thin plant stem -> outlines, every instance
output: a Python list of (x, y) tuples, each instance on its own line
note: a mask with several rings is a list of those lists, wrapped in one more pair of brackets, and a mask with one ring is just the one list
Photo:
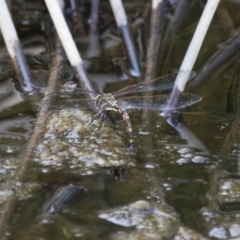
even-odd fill
[(31, 92), (33, 91), (31, 75), (25, 58), (23, 53), (19, 39), (15, 28), (7, 5), (5, 0), (0, 0), (0, 27), (8, 52), (11, 58), (17, 75), (17, 79), (21, 89), (25, 92)]
[(156, 77), (156, 70), (157, 64), (156, 64), (159, 51), (160, 43), (162, 38), (161, 33), (163, 28), (164, 8), (164, 2), (159, 0), (154, 0), (152, 1), (151, 14), (149, 28), (149, 34), (147, 52), (146, 66), (145, 81), (147, 81)]
[[(164, 4), (162, 0), (153, 0), (152, 2), (151, 9), (151, 13), (149, 25), (149, 34), (147, 50), (146, 66), (146, 70), (144, 82), (152, 79), (155, 78), (156, 74), (156, 68), (157, 64), (156, 63), (158, 55), (160, 43), (161, 41), (161, 31), (163, 27), (163, 12)], [(148, 132), (151, 131), (151, 124), (146, 124), (150, 119), (149, 111), (143, 110), (142, 113), (142, 120), (145, 130), (143, 130)], [(147, 92), (144, 94), (147, 96), (151, 95), (151, 93)], [(147, 142), (149, 144), (152, 142), (150, 138)], [(153, 149), (150, 147), (148, 147), (148, 149)]]
[(78, 7), (79, 1), (75, 0), (70, 0), (69, 3), (71, 7), (71, 14), (73, 23), (73, 27), (75, 31), (75, 33), (80, 34), (81, 37), (86, 37), (86, 32), (83, 25), (82, 17), (78, 10)]
[(99, 14), (100, 0), (92, 0), (91, 11), (90, 23), (89, 40), (89, 46), (87, 52), (87, 58), (96, 57), (100, 55), (99, 37), (98, 22), (99, 18)]
[[(51, 98), (61, 72), (62, 68), (63, 60), (64, 60), (62, 52), (62, 48), (59, 39), (57, 44), (56, 42), (57, 47), (54, 58), (53, 58), (51, 71), (48, 83), (48, 86), (45, 93), (43, 101), (44, 108), (41, 109), (38, 115), (35, 126), (32, 133), (25, 151), (22, 157), (21, 165), (19, 167), (18, 175), (15, 177), (18, 183), (13, 185), (13, 189), (22, 185), (22, 184), (27, 178), (30, 167), (32, 163), (32, 158), (31, 158), (33, 151), (35, 148), (37, 143), (41, 136), (43, 128), (47, 118), (51, 101)], [(3, 206), (1, 210), (0, 223), (0, 237), (4, 234), (5, 229), (13, 216), (18, 202), (17, 196), (14, 193), (6, 202)]]
[[(94, 99), (95, 97), (95, 92), (93, 87), (86, 74), (85, 70), (83, 66), (83, 62), (72, 36), (66, 22), (59, 4), (58, 1), (49, 0), (45, 0), (47, 7), (52, 19), (57, 32), (67, 56), (69, 61), (71, 65), (75, 71), (76, 77), (81, 88), (88, 90), (85, 93), (85, 94), (87, 98)], [(93, 104), (89, 107), (94, 111), (97, 111), (95, 104)]]
[[(160, 34), (163, 26), (163, 10), (164, 4), (162, 0), (152, 0), (151, 15), (149, 25), (149, 34), (147, 50), (146, 71), (144, 81), (147, 81), (156, 77), (156, 63), (158, 55), (161, 38)], [(162, 188), (159, 182), (159, 178), (156, 174), (156, 170), (149, 169), (149, 174), (151, 178), (150, 184), (152, 189), (154, 189), (156, 199), (159, 204), (165, 204), (164, 193)], [(145, 146), (143, 149), (143, 155), (143, 159), (148, 159), (148, 162), (151, 162), (153, 157), (153, 147), (152, 134), (147, 134), (149, 135), (144, 135), (144, 141)], [(142, 131), (147, 132), (152, 132), (152, 124), (148, 124), (151, 120), (152, 113), (146, 110), (142, 110)], [(146, 92), (143, 96), (149, 96), (150, 92)]]
[(175, 36), (183, 21), (187, 11), (189, 11), (189, 7), (190, 3), (189, 0), (180, 0), (182, 1), (178, 1), (178, 3), (173, 15), (168, 25), (162, 41), (160, 53), (161, 53), (160, 59), (161, 58), (160, 62), (164, 61), (164, 69), (161, 71), (164, 72), (168, 67), (169, 61), (166, 61), (165, 57), (169, 54), (169, 51), (171, 51), (171, 47), (174, 41)]
[(167, 105), (165, 111), (160, 115), (165, 116), (170, 116), (175, 107), (181, 94), (184, 90), (188, 80), (191, 71), (194, 65), (204, 39), (206, 34), (219, 2), (219, 0), (209, 0), (206, 5), (193, 37), (183, 61), (181, 65), (179, 73), (177, 77), (173, 88)]
[(129, 60), (130, 65), (130, 69), (129, 70), (131, 75), (136, 77), (140, 77), (141, 76), (141, 72), (139, 62), (136, 53), (135, 47), (132, 38), (128, 23), (126, 14), (121, 0), (110, 0), (110, 2), (114, 15), (117, 25), (122, 36), (124, 47)]
[(187, 89), (191, 89), (201, 85), (205, 83), (214, 73), (222, 71), (231, 65), (236, 59), (239, 55), (240, 43), (240, 29), (239, 27), (236, 31), (235, 29), (236, 35), (222, 44), (223, 46), (210, 57), (205, 63), (202, 67), (195, 79), (187, 86)]

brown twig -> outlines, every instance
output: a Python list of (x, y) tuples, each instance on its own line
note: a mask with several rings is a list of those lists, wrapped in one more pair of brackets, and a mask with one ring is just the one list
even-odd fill
[[(157, 64), (156, 63), (158, 55), (160, 45), (161, 37), (161, 31), (163, 26), (162, 22), (163, 18), (163, 7), (164, 3), (159, 3), (156, 7), (153, 3), (152, 5), (150, 22), (149, 24), (150, 28), (147, 51), (146, 68), (145, 78), (144, 81), (147, 81), (155, 77)], [(158, 200), (159, 203), (163, 204), (165, 203), (163, 191), (159, 183), (158, 177), (154, 174), (156, 173), (150, 169), (148, 170), (151, 175), (151, 188), (155, 189)], [(143, 131), (148, 132), (152, 132), (152, 125), (146, 123), (150, 122), (150, 118), (149, 111), (143, 110), (142, 115), (142, 125), (144, 129)], [(147, 159), (151, 161), (149, 156), (153, 156), (152, 155), (152, 135), (145, 135), (146, 147), (144, 153), (145, 156), (148, 156)], [(145, 96), (149, 96), (149, 92), (146, 92)]]
[(189, 4), (190, 6), (189, 0), (180, 0), (182, 1), (178, 1), (178, 3), (174, 12), (174, 14), (171, 19), (169, 23), (165, 33), (162, 41), (160, 53), (161, 53), (160, 59), (161, 58), (160, 62), (165, 62), (164, 65), (165, 69), (168, 62), (169, 61), (164, 61), (165, 57), (169, 51), (171, 45), (172, 45), (177, 32), (179, 29), (186, 15), (186, 13), (189, 9)]
[(72, 16), (73, 25), (75, 33), (76, 33), (82, 37), (86, 37), (86, 32), (85, 30), (82, 22), (83, 22), (81, 13), (79, 11), (78, 7), (79, 1), (74, 0), (70, 0), (70, 4), (72, 13), (71, 17)]
[[(62, 68), (63, 61), (64, 59), (62, 55), (63, 51), (59, 40), (57, 39), (55, 55), (52, 61), (52, 65), (51, 72), (49, 78), (48, 84), (43, 101), (44, 108), (41, 109), (37, 118), (36, 123), (22, 159), (21, 164), (19, 168), (19, 173), (16, 178), (20, 184), (17, 185), (21, 185), (21, 183), (25, 181), (30, 168), (31, 167), (32, 159), (31, 157), (34, 149), (38, 141), (41, 136), (42, 130), (48, 115), (48, 112), (54, 87), (56, 84), (59, 77), (60, 72)], [(7, 226), (13, 215), (17, 205), (17, 200), (18, 202), (17, 196), (13, 195), (6, 202), (1, 210), (0, 225), (0, 237), (4, 234), (5, 227)], [(14, 189), (16, 185), (15, 183), (13, 187)]]
[(62, 67), (64, 58), (63, 57), (63, 51), (60, 43), (58, 38), (57, 43), (57, 48), (56, 48), (54, 57), (52, 61), (51, 73), (50, 74), (48, 81), (48, 86), (46, 89), (43, 100), (43, 106), (44, 106), (40, 111), (38, 115), (34, 129), (31, 137), (27, 146), (25, 154), (23, 157), (22, 163), (20, 169), (20, 173), (17, 179), (21, 182), (25, 180), (26, 178), (26, 173), (28, 172), (30, 165), (31, 161), (30, 157), (34, 148), (40, 137), (46, 120), (48, 115), (50, 105), (52, 96), (54, 92), (54, 87), (55, 89)]
[(217, 72), (223, 71), (225, 69), (236, 60), (236, 59), (239, 55), (240, 43), (240, 27), (236, 32), (235, 36), (225, 42), (221, 48), (211, 56), (208, 60), (202, 67), (199, 73), (195, 79), (189, 84), (188, 89), (188, 90), (194, 88), (203, 84), (210, 78), (210, 76)]
[(148, 42), (147, 53), (146, 66), (145, 81), (147, 81), (154, 78), (155, 77), (157, 64), (156, 63), (159, 51), (160, 43), (162, 38), (161, 34), (163, 27), (164, 9), (164, 4), (163, 2), (158, 4), (155, 8), (152, 5), (151, 12), (150, 25), (149, 23), (150, 28)]

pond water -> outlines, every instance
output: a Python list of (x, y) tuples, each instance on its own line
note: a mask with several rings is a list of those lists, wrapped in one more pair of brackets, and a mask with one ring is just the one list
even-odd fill
[[(0, 68), (1, 72), (0, 113), (0, 201), (2, 205), (1, 221), (6, 225), (0, 229), (1, 239), (174, 239), (240, 239), (240, 203), (239, 120), (239, 92), (238, 76), (239, 66), (237, 57), (222, 71), (207, 79), (207, 84), (190, 90), (204, 99), (197, 104), (181, 110), (181, 114), (168, 119), (160, 117), (158, 111), (131, 110), (129, 114), (132, 123), (135, 152), (131, 154), (127, 149), (129, 140), (120, 114), (113, 114), (116, 125), (115, 132), (111, 127), (111, 122), (107, 119), (99, 129), (100, 122), (98, 118), (91, 124), (92, 111), (61, 106), (61, 110), (51, 107), (44, 127), (41, 131), (41, 136), (31, 153), (30, 164), (25, 172), (24, 183), (20, 183), (18, 177), (23, 169), (23, 158), (38, 116), (39, 105), (26, 100), (11, 81), (15, 79), (10, 60), (1, 37), (0, 39)], [(79, 8), (84, 17), (82, 21), (86, 35), (82, 37), (73, 32), (90, 78), (100, 90), (111, 92), (134, 83), (134, 80), (121, 81), (118, 74), (121, 69), (112, 61), (126, 64), (125, 56), (108, 1), (102, 1), (100, 9), (100, 36), (102, 47), (101, 54), (97, 51), (93, 53), (89, 49), (88, 26), (87, 22), (90, 12), (90, 1), (82, 1)], [(14, 19), (35, 84), (43, 91), (42, 82), (46, 82), (51, 68), (51, 47), (48, 41), (48, 36), (53, 30), (44, 2), (19, 1), (15, 0), (13, 4)], [(171, 50), (164, 61), (159, 61), (157, 68), (160, 74), (170, 73), (179, 68), (190, 39), (201, 14), (201, 0), (190, 8), (172, 44)], [(204, 63), (217, 49), (217, 45), (228, 39), (222, 32), (221, 23), (218, 12), (212, 23), (194, 69), (198, 73)], [(134, 22), (140, 16), (146, 17), (149, 1), (136, 1), (130, 4), (124, 1), (127, 13), (134, 27), (136, 46), (140, 27)], [(73, 73), (68, 63), (64, 63), (61, 75), (63, 81), (75, 81)], [(224, 4), (231, 17), (240, 6), (229, 1)], [(239, 19), (232, 17), (232, 21), (238, 27)], [(140, 61), (143, 70), (145, 57)], [(172, 10), (165, 18), (170, 18)], [(144, 36), (142, 45), (146, 47)], [(6, 203), (13, 207), (7, 208)]]

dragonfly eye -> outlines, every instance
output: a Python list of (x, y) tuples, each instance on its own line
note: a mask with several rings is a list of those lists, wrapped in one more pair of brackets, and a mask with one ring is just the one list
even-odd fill
[(102, 97), (103, 96), (99, 95), (95, 97), (95, 104), (97, 104), (97, 106)]

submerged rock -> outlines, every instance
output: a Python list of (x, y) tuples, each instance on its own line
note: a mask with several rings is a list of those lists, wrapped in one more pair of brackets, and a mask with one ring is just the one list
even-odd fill
[(134, 162), (130, 152), (127, 149), (127, 145), (123, 141), (122, 137), (112, 130), (108, 124), (104, 122), (99, 130), (100, 121), (98, 120), (91, 124), (91, 112), (82, 111), (77, 109), (67, 109), (65, 110), (57, 111), (50, 115), (47, 121), (44, 133), (43, 134), (43, 138), (38, 145), (37, 148), (35, 159), (42, 167), (44, 172), (48, 172), (52, 169), (56, 170), (69, 168), (68, 169), (72, 172), (79, 174), (94, 174), (94, 169), (101, 167), (106, 167), (126, 165), (133, 166)]
[(240, 202), (240, 179), (225, 179), (219, 181), (219, 189), (218, 196), (219, 202), (224, 203), (236, 202)]
[(14, 184), (14, 188), (13, 189), (13, 185), (6, 183), (2, 183), (0, 186), (0, 204), (2, 204), (9, 199), (10, 196), (14, 196), (18, 198), (20, 200), (24, 200), (33, 197), (36, 192), (37, 191), (42, 188), (42, 184), (35, 182), (21, 183), (17, 182)]
[(194, 230), (184, 227), (180, 227), (178, 232), (176, 236), (172, 239), (175, 240), (207, 240), (207, 238), (206, 238), (199, 233), (194, 231)]
[(131, 232), (117, 232), (112, 235), (112, 239), (120, 240), (121, 239), (127, 239), (131, 240), (140, 239), (171, 239), (175, 234), (178, 230), (179, 226), (179, 221), (177, 215), (172, 208), (165, 204), (163, 205), (152, 203), (146, 201), (140, 200), (129, 205), (100, 211), (98, 215), (100, 219), (104, 219), (112, 223), (125, 227), (135, 227), (135, 230)]
[(237, 212), (231, 211), (233, 212), (221, 211), (220, 209), (216, 210), (212, 210), (207, 208), (202, 208), (199, 212), (197, 217), (198, 221), (204, 229), (204, 232), (210, 237), (216, 239), (240, 239), (240, 216)]

